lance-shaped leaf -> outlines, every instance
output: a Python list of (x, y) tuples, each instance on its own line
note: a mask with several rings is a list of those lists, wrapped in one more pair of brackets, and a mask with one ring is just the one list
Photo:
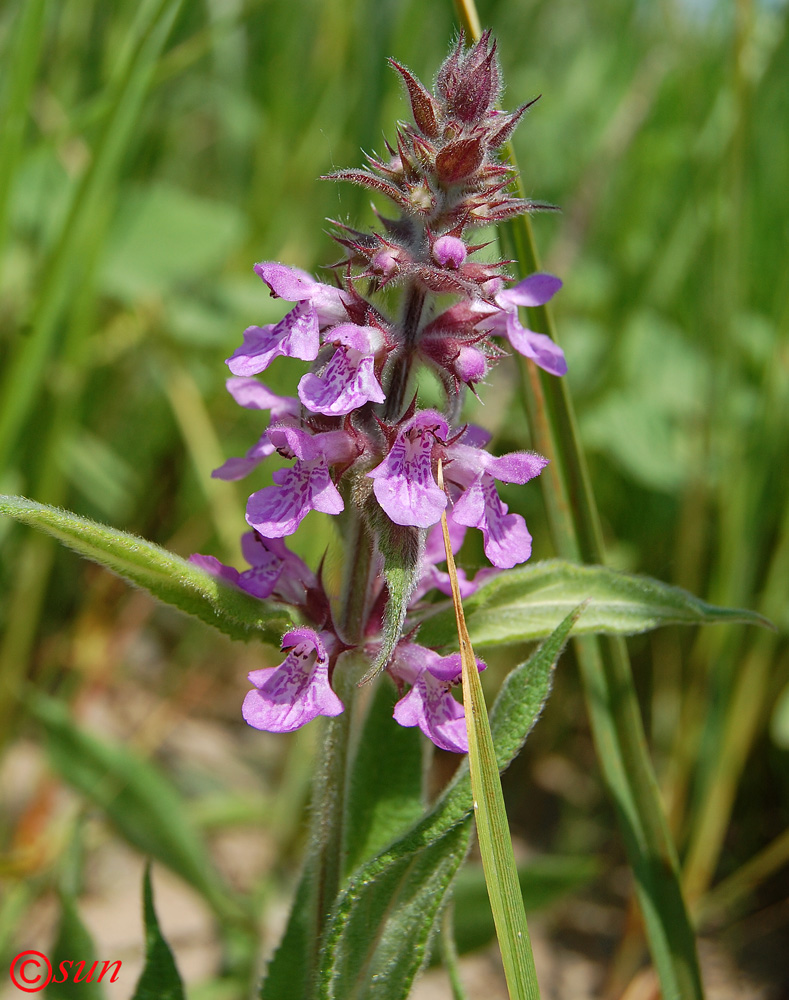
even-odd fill
[(149, 866), (145, 870), (143, 889), (143, 910), (146, 948), (145, 965), (134, 994), (133, 1000), (184, 1000), (184, 990), (171, 950), (163, 936), (155, 913)]
[[(631, 635), (669, 624), (744, 623), (771, 627), (767, 620), (755, 612), (712, 605), (681, 589), (647, 577), (620, 572), (601, 566), (583, 566), (559, 560), (552, 560), (514, 569), (489, 580), (464, 602), (466, 622), (472, 642), (477, 646), (503, 645), (536, 639), (548, 635), (571, 610), (584, 605), (573, 634), (603, 633)], [(430, 646), (449, 645), (456, 641), (455, 615), (451, 603), (443, 605), (425, 620), (420, 630), (420, 642)]]
[(249, 640), (253, 638), (278, 644), (283, 633), (294, 626), (282, 611), (222, 582), (185, 560), (152, 543), (132, 534), (114, 529), (66, 511), (15, 496), (0, 496), (0, 512), (46, 532), (82, 555), (97, 562), (132, 584), (146, 590), (154, 597), (200, 619), (235, 639)]
[[(466, 851), (471, 831), (472, 794), (467, 764), (463, 762), (455, 777), (429, 813), (385, 850), (359, 867), (347, 882), (328, 923), (320, 973), (320, 998), (405, 1000), (418, 971), (426, 961), (440, 911), (447, 900), (453, 877)], [(540, 713), (550, 689), (552, 672), (573, 622), (569, 617), (526, 662), (514, 669), (505, 679), (490, 718), (499, 769), (506, 767), (517, 754)]]
[(89, 932), (81, 920), (72, 896), (61, 891), (60, 898), (60, 920), (56, 939), (51, 954), (52, 967), (55, 972), (53, 979), (46, 988), (47, 996), (53, 1000), (103, 1000), (106, 994), (100, 983), (106, 977), (107, 983), (117, 979), (122, 963), (97, 960), (95, 945)]

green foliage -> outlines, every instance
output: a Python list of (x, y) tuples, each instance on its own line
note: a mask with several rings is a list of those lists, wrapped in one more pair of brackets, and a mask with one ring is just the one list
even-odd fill
[[(478, 647), (504, 645), (547, 636), (573, 608), (581, 608), (574, 634), (608, 634), (631, 635), (668, 625), (726, 623), (770, 624), (761, 615), (745, 610), (715, 607), (684, 591), (652, 579), (623, 573), (601, 566), (581, 566), (558, 560), (521, 566), (486, 582), (463, 603), (471, 641)], [(445, 607), (424, 621), (420, 631), (420, 640), (428, 645), (451, 645), (456, 632), (453, 608)]]
[(143, 912), (145, 935), (145, 966), (136, 987), (132, 1000), (184, 1000), (184, 993), (182, 983), (170, 948), (161, 932), (155, 912), (151, 879), (150, 866), (146, 866), (143, 884)]
[(392, 684), (387, 677), (381, 679), (372, 695), (372, 701), (358, 740), (358, 746), (350, 776), (344, 854), (347, 875), (385, 847), (421, 816), (424, 807), (422, 797), (424, 742), (417, 728), (405, 728), (393, 723), (392, 715), (396, 697)]
[(46, 532), (82, 555), (100, 563), (129, 582), (146, 590), (156, 598), (200, 619), (235, 639), (257, 638), (276, 643), (291, 624), (283, 613), (239, 590), (227, 585), (188, 562), (145, 540), (60, 510), (17, 497), (0, 497), (0, 512)]
[[(53, 981), (47, 986), (47, 996), (61, 1000), (100, 1000), (107, 994), (98, 979), (103, 963), (99, 961), (94, 974), (91, 969), (97, 958), (95, 945), (89, 932), (82, 922), (73, 898), (65, 893), (60, 894), (60, 918), (57, 935), (50, 959), (54, 973)], [(63, 978), (60, 968), (61, 961), (68, 963), (63, 970), (67, 975), (66, 982), (55, 981)], [(84, 963), (83, 969), (79, 970), (79, 963)], [(78, 974), (80, 982), (73, 981)]]
[[(471, 833), (472, 791), (466, 759), (444, 794), (422, 819), (377, 856), (360, 866), (350, 877), (338, 898), (326, 932), (320, 970), (320, 996), (328, 1000), (350, 997), (406, 998), (415, 976), (427, 958), (436, 923), (456, 872), (466, 853)], [(508, 675), (490, 718), (499, 769), (507, 766), (522, 747), (549, 694), (552, 670), (562, 650), (571, 622), (567, 621), (526, 661)]]
[[(558, 330), (570, 363), (569, 381), (613, 565), (667, 580), (716, 606), (753, 607), (780, 625), (777, 635), (724, 624), (702, 633), (657, 631), (630, 645), (652, 755), (665, 793), (675, 804), (672, 832), (689, 862), (693, 898), (701, 899), (718, 874), (734, 872), (785, 828), (786, 644), (789, 585), (785, 471), (789, 462), (787, 347), (786, 164), (788, 160), (789, 50), (786, 4), (537, 0), (529, 4), (482, 4), (483, 19), (498, 36), (508, 106), (543, 94), (514, 137), (528, 192), (563, 208), (533, 221), (545, 265), (566, 280), (556, 302)], [(217, 541), (243, 528), (243, 496), (214, 507), (207, 471), (196, 472), (186, 434), (195, 425), (175, 420), (164, 382), (172, 371), (193, 380), (224, 458), (244, 451), (261, 431), (259, 415), (240, 412), (224, 394), (222, 363), (249, 324), (271, 322), (283, 312), (251, 273), (252, 260), (275, 259), (315, 269), (335, 253), (320, 221), (327, 215), (354, 225), (370, 218), (365, 194), (314, 180), (331, 169), (359, 163), (359, 147), (380, 152), (406, 108), (388, 54), (428, 80), (444, 53), (453, 28), (450, 4), (254, 0), (241, 4), (65, 4), (12, 0), (0, 10), (0, 357), (4, 374), (0, 400), (1, 488), (105, 520), (178, 551), (217, 551)], [(48, 690), (86, 688), (105, 708), (139, 691), (138, 652), (160, 643), (162, 699), (191, 668), (195, 688), (235, 668), (197, 622), (164, 620), (129, 633), (123, 605), (110, 602), (79, 561), (57, 555), (1, 518), (3, 678), (18, 670)], [(495, 451), (537, 446), (504, 366), (492, 372), (484, 407), (465, 411), (493, 433)], [(566, 733), (587, 731), (576, 677), (567, 672), (563, 709), (545, 720), (544, 741), (561, 759), (571, 752)], [(15, 875), (12, 865), (0, 932), (5, 945), (48, 879), (47, 866)], [(336, 584), (340, 555), (326, 518), (310, 514), (293, 544), (313, 567), (328, 548), (326, 579)], [(94, 680), (79, 652), (104, 635), (97, 622), (130, 640), (130, 653)], [(564, 800), (551, 842), (600, 849), (587, 815)], [(527, 517), (540, 559), (551, 555), (535, 491), (507, 488), (506, 502)], [(37, 733), (11, 693), (2, 737)], [(777, 903), (787, 895), (773, 868), (759, 877), (761, 904)], [(270, 373), (281, 391), (295, 391), (293, 369), (282, 359)], [(285, 782), (273, 793), (296, 814), (302, 784)], [(263, 874), (248, 891), (271, 899), (281, 883)], [(3, 854), (15, 833), (16, 809), (3, 809)], [(765, 730), (772, 705), (777, 744), (766, 754)], [(234, 733), (244, 763), (250, 746), (240, 725)], [(249, 480), (251, 491), (270, 481), (263, 468)], [(58, 815), (45, 837), (56, 851)], [(736, 809), (737, 837), (726, 835)], [(289, 848), (276, 871), (293, 864)]]

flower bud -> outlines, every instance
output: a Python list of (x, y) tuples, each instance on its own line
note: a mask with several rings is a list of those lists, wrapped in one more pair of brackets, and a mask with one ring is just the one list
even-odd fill
[(487, 372), (488, 364), (484, 353), (475, 346), (463, 346), (453, 364), (454, 374), (463, 382), (467, 384), (480, 381)]
[(467, 248), (465, 243), (461, 238), (445, 235), (438, 238), (433, 245), (432, 254), (437, 263), (443, 267), (459, 268), (467, 256)]

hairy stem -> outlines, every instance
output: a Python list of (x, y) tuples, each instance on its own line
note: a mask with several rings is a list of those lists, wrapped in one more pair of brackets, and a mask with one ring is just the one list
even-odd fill
[[(310, 981), (317, 975), (323, 935), (329, 915), (340, 890), (341, 877), (345, 866), (347, 823), (348, 777), (352, 756), (350, 750), (356, 725), (358, 681), (369, 665), (361, 654), (345, 653), (338, 659), (332, 680), (334, 689), (344, 704), (344, 713), (327, 720), (319, 748), (311, 805), (311, 853), (307, 865), (312, 877), (312, 912), (310, 940)], [(348, 526), (348, 555), (342, 600), (337, 616), (338, 630), (349, 645), (361, 642), (371, 598), (370, 578), (373, 559), (372, 541), (360, 518), (353, 513)]]
[(387, 396), (383, 414), (385, 420), (394, 421), (398, 419), (403, 409), (409, 377), (414, 355), (414, 346), (418, 337), (419, 327), (426, 296), (425, 288), (413, 282), (407, 287), (404, 302), (402, 332), (403, 340), (399, 355), (396, 359), (387, 391)]

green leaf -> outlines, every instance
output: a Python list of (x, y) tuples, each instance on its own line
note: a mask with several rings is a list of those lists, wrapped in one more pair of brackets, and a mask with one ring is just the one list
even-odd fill
[(261, 1000), (310, 1000), (311, 970), (310, 954), (314, 947), (315, 924), (312, 912), (314, 908), (317, 889), (317, 858), (313, 855), (308, 858), (301, 876), (284, 935), (268, 966), (259, 994)]
[[(551, 560), (514, 569), (489, 580), (464, 602), (466, 621), (472, 643), (477, 647), (503, 645), (541, 638), (550, 633), (572, 609), (583, 606), (573, 634), (604, 633), (630, 635), (671, 624), (696, 624), (732, 622), (771, 626), (764, 617), (752, 611), (719, 607), (709, 604), (681, 589), (650, 578), (616, 571), (603, 566), (582, 566), (560, 560)], [(423, 622), (419, 640), (430, 647), (455, 643), (456, 629), (453, 607), (443, 604), (440, 610)]]
[(415, 852), (406, 851), (389, 858), (382, 866), (373, 863), (352, 879), (338, 901), (327, 937), (318, 995), (323, 1000), (406, 1000), (416, 976), (422, 966), (450, 885), (468, 850), (472, 825), (468, 817), (446, 831), (434, 842)]
[[(359, 1000), (373, 997), (391, 1000), (406, 998), (416, 975), (426, 960), (437, 919), (470, 840), (473, 800), (466, 761), (432, 809), (404, 835), (354, 872), (340, 895), (329, 922), (321, 965), (321, 996), (326, 1000)], [(507, 766), (516, 755), (538, 717), (549, 692), (553, 668), (563, 648), (571, 623), (567, 621), (526, 661), (513, 670), (505, 680), (490, 718), (499, 769)]]
[(228, 586), (189, 562), (138, 536), (102, 525), (69, 512), (15, 496), (0, 496), (0, 512), (46, 532), (82, 555), (97, 562), (131, 583), (146, 590), (158, 599), (196, 617), (235, 639), (249, 640), (253, 638), (278, 644), (283, 633), (294, 626), (283, 612), (233, 587)]
[(145, 966), (138, 982), (132, 1000), (184, 1000), (184, 989), (172, 953), (160, 930), (154, 907), (149, 864), (144, 874), (143, 889), (143, 908), (146, 948)]
[[(47, 996), (61, 1000), (99, 1000), (106, 995), (100, 984), (101, 978), (109, 980), (118, 970), (109, 962), (99, 962), (96, 957), (96, 950), (90, 934), (80, 918), (73, 900), (69, 894), (61, 893), (60, 901), (61, 907), (60, 921), (56, 940), (52, 952), (53, 979), (46, 988)], [(79, 982), (74, 981), (79, 976)]]
[[(358, 748), (350, 775), (345, 844), (346, 873), (350, 873), (389, 844), (422, 816), (423, 741), (418, 730), (395, 724), (392, 717), (397, 695), (390, 678), (382, 677), (376, 688), (358, 743)], [(386, 761), (385, 780), (382, 780), (381, 761)]]
[(30, 693), (24, 703), (45, 730), (51, 764), (64, 780), (100, 808), (128, 842), (144, 854), (154, 857), (181, 876), (203, 895), (219, 914), (228, 919), (240, 918), (238, 906), (226, 892), (197, 832), (188, 820), (184, 800), (166, 778), (150, 763), (134, 754), (124, 746), (107, 744), (86, 733), (73, 723), (66, 708), (57, 701), (37, 693)]

